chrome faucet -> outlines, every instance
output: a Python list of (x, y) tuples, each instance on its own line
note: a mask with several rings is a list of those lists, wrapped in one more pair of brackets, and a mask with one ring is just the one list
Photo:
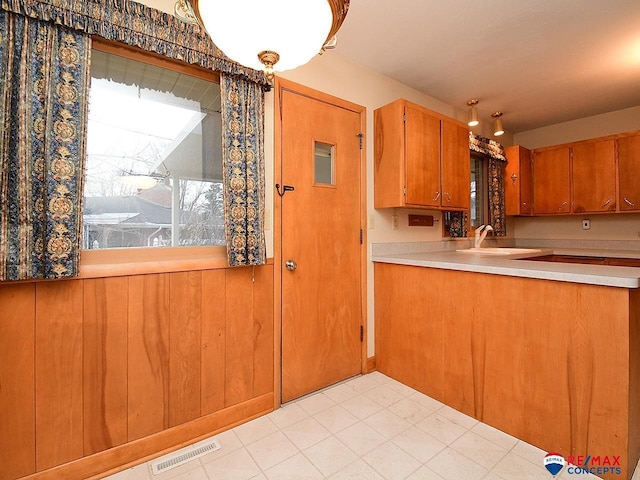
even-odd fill
[(482, 225), (476, 229), (474, 235), (475, 239), (474, 240), (474, 248), (481, 248), (482, 243), (486, 237), (489, 231), (493, 231), (492, 225)]

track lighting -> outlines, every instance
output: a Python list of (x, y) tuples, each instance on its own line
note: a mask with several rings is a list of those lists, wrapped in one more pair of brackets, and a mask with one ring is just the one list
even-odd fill
[(477, 108), (476, 105), (478, 104), (478, 100), (477, 99), (473, 99), (467, 102), (468, 103), (466, 104), (470, 106), (470, 108), (468, 112), (468, 126), (473, 127), (477, 126), (479, 124)]
[(494, 136), (499, 136), (503, 134), (504, 134), (504, 129), (502, 123), (501, 117), (503, 113), (498, 111), (492, 114), (492, 117), (495, 118), (494, 125)]

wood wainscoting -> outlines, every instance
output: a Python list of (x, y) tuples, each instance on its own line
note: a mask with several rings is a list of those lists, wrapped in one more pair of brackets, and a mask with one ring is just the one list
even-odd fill
[(0, 479), (34, 478), (82, 479), (117, 470), (145, 458), (149, 458), (273, 410), (274, 392), (273, 264), (257, 267), (232, 268), (39, 282), (0, 284), (0, 441)]

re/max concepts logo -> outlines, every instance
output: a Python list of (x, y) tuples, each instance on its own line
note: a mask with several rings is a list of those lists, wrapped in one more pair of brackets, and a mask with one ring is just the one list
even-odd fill
[(545, 457), (543, 463), (546, 469), (555, 477), (567, 466), (566, 470), (567, 474), (572, 475), (590, 474), (598, 476), (607, 475), (621, 475), (622, 472), (620, 460), (620, 456), (611, 455), (599, 456), (583, 455), (573, 456), (568, 456), (566, 459), (557, 453), (548, 453)]

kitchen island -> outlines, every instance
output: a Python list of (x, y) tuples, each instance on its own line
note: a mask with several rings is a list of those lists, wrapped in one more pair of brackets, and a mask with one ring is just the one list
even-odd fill
[(430, 252), (417, 254), (374, 256), (375, 276), (376, 363), (378, 370), (460, 411), (547, 451), (569, 456), (618, 457), (620, 470), (592, 472), (604, 478), (629, 479), (640, 456), (640, 268), (568, 264), (477, 256), (456, 252)]

